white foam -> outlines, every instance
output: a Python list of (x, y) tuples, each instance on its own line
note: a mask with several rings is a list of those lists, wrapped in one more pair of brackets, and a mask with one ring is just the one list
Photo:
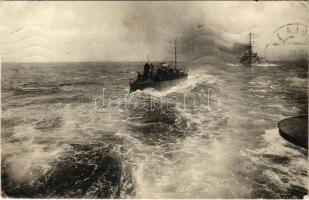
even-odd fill
[(47, 174), (52, 167), (52, 163), (58, 159), (64, 154), (66, 150), (66, 146), (60, 146), (50, 145), (38, 144), (30, 140), (24, 142), (18, 143), (10, 143), (2, 144), (2, 155), (5, 161), (2, 164), (7, 167), (8, 176), (13, 182), (18, 183), (33, 183), (39, 178)]
[[(257, 153), (262, 154), (284, 155), (295, 156), (303, 156), (302, 152), (294, 145), (288, 142), (280, 136), (278, 127), (274, 129), (265, 130), (265, 134), (262, 135), (262, 137), (265, 143), (265, 147), (257, 151)], [(291, 148), (288, 146), (294, 146), (297, 148)]]
[(267, 63), (252, 64), (252, 66), (261, 67), (275, 67), (279, 65), (274, 63), (269, 63), (265, 62)]
[(189, 92), (189, 91), (197, 86), (197, 84), (208, 83), (212, 84), (218, 81), (216, 77), (212, 75), (204, 74), (203, 75), (201, 70), (193, 70), (195, 71), (190, 71), (188, 77), (178, 84), (174, 86), (168, 88), (164, 90), (159, 91), (152, 88), (147, 88), (142, 91), (138, 90), (137, 93), (141, 93), (150, 94), (158, 97), (163, 96), (165, 96), (169, 94), (177, 92), (182, 93), (184, 93)]
[[(290, 143), (281, 137), (278, 129), (270, 129), (266, 130), (262, 137), (264, 143), (263, 147), (255, 151), (255, 154), (259, 156), (255, 160), (255, 162), (268, 168), (268, 170), (264, 171), (265, 175), (268, 176), (271, 181), (282, 186), (287, 188), (291, 185), (299, 185), (307, 189), (308, 185), (307, 176), (300, 174), (301, 171), (308, 172), (308, 161), (305, 154), (306, 150), (296, 146)], [(270, 155), (282, 157), (286, 158), (290, 160), (287, 167), (280, 163), (271, 163), (263, 161), (263, 155)], [(280, 177), (284, 177), (289, 180), (287, 183), (283, 182)], [(272, 168), (276, 168), (278, 171), (273, 171)], [(281, 171), (282, 175), (277, 173)]]
[(241, 64), (235, 63), (227, 63), (227, 66), (236, 67), (241, 66)]

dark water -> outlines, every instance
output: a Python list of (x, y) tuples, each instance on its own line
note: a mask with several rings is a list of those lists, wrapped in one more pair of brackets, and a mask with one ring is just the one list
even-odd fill
[[(307, 113), (307, 85), (308, 73), (304, 66), (292, 64), (265, 64), (258, 66), (247, 67), (233, 64), (197, 64), (191, 65), (188, 79), (163, 91), (146, 90), (136, 92), (128, 96), (128, 83), (137, 68), (137, 63), (33, 63), (15, 64), (3, 63), (2, 68), (2, 132), (2, 189), (4, 194), (11, 197), (114, 198), (301, 198), (307, 194), (308, 166), (307, 151), (287, 142), (278, 135), (277, 122), (286, 117)], [(104, 87), (106, 97), (117, 95), (109, 106), (98, 103), (94, 105), (93, 98), (102, 96)], [(168, 97), (178, 98), (177, 104), (165, 101)], [(136, 99), (142, 100), (142, 108), (136, 106)]]

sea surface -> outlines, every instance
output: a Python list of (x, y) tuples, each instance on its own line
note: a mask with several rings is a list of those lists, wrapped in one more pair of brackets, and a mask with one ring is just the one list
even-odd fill
[(300, 64), (268, 63), (249, 67), (233, 63), (203, 64), (187, 64), (189, 72), (188, 78), (175, 85), (171, 85), (160, 91), (149, 89), (129, 94), (129, 79), (133, 78), (137, 69), (142, 69), (142, 63), (128, 62), (109, 62), (85, 63), (3, 63), (1, 69), (1, 173), (2, 195), (11, 197), (38, 198), (303, 198), (308, 192), (308, 167), (307, 150), (285, 141), (278, 133), (277, 122), (287, 117), (304, 114), (308, 112), (308, 69)]

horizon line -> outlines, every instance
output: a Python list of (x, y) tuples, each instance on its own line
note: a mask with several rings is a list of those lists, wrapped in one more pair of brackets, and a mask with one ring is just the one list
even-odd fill
[[(137, 60), (135, 61), (4, 61), (0, 62), (1, 63), (95, 63), (112, 62), (146, 62), (144, 63), (148, 62), (150, 63), (153, 62), (175, 62), (173, 61), (169, 61), (155, 60), (151, 61), (143, 60)], [(177, 61), (180, 62), (191, 62), (189, 61)]]

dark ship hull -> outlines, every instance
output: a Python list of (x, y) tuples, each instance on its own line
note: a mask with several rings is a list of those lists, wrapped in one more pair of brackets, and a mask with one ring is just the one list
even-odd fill
[(260, 64), (262, 61), (262, 59), (256, 55), (245, 55), (241, 58), (240, 63), (241, 63), (245, 65), (258, 64)]
[(130, 83), (130, 93), (138, 90), (142, 90), (148, 88), (153, 88), (157, 90), (161, 90), (166, 88), (169, 87), (174, 86), (181, 82), (182, 81), (187, 78), (187, 74), (184, 74), (184, 75), (178, 78), (170, 80), (159, 81), (147, 80), (138, 82), (134, 82)]

